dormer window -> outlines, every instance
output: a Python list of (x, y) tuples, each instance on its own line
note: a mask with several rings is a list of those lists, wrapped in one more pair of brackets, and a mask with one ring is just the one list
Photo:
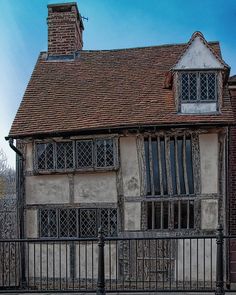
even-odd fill
[(205, 71), (199, 72), (191, 72), (187, 71), (189, 72), (184, 72), (180, 73), (180, 100), (185, 103), (188, 102), (192, 103), (196, 102), (215, 102), (217, 99), (217, 85), (216, 72), (203, 72)]

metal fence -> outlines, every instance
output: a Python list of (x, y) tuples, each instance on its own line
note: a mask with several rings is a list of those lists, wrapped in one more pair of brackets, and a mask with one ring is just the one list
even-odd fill
[(222, 228), (218, 228), (217, 235), (201, 236), (170, 237), (150, 238), (146, 237), (140, 238), (106, 238), (100, 233), (98, 238), (84, 239), (80, 238), (72, 239), (24, 239), (0, 240), (0, 293), (92, 293), (103, 294), (107, 293), (164, 292), (215, 292), (215, 294), (223, 294), (228, 291), (225, 287), (224, 278), (225, 260), (225, 246), (231, 239), (236, 238), (223, 236)]

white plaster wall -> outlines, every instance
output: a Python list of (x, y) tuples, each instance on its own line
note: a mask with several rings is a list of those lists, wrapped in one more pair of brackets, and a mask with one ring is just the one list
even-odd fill
[(218, 134), (201, 134), (200, 136), (199, 134), (200, 152), (201, 174), (201, 193), (204, 194), (214, 193), (218, 193)]
[(25, 169), (27, 171), (33, 171), (33, 144), (31, 143), (27, 143), (26, 148), (26, 154)]
[(132, 137), (130, 136), (128, 137), (121, 137), (120, 140), (120, 156), (122, 173), (123, 181), (123, 191), (125, 196), (140, 196), (140, 179), (139, 172), (138, 157), (137, 152), (136, 137)]
[(197, 69), (218, 68), (223, 68), (223, 65), (218, 61), (214, 55), (210, 50), (202, 41), (199, 37), (196, 37), (176, 66), (173, 68), (178, 69)]
[(37, 210), (27, 210), (26, 213), (26, 234), (27, 238), (37, 238), (38, 236), (38, 225), (37, 214)]
[[(96, 242), (88, 242), (85, 244), (80, 242), (76, 244), (76, 277), (79, 278), (96, 279), (98, 272), (98, 247)], [(105, 278), (107, 279), (112, 278), (110, 279), (115, 279), (117, 275), (116, 270), (118, 267), (118, 258), (119, 256), (116, 250), (117, 250), (115, 243), (110, 242), (106, 242), (104, 249), (105, 273)]]
[(74, 180), (74, 194), (75, 202), (85, 203), (96, 202), (117, 202), (117, 197), (116, 176), (116, 172), (98, 172), (94, 173), (87, 173), (75, 175)]
[(44, 204), (69, 203), (69, 181), (67, 175), (40, 175), (36, 176), (26, 176), (26, 204)]
[[(205, 239), (205, 243), (203, 239), (196, 240), (198, 239), (193, 239), (191, 240), (187, 239), (185, 240), (178, 240), (177, 245), (177, 257), (175, 261), (175, 280), (182, 281), (193, 281), (198, 279), (198, 281), (209, 281), (213, 280), (213, 284), (216, 278), (216, 240)], [(205, 272), (203, 271), (205, 266)]]
[(59, 277), (65, 278), (70, 276), (70, 249), (69, 245), (61, 244), (56, 244), (48, 243), (48, 246), (46, 243), (38, 244), (29, 243), (29, 253), (27, 248), (26, 251), (26, 264), (28, 273), (30, 278), (36, 276), (34, 277), (40, 278), (42, 275), (42, 278), (46, 278), (48, 273), (48, 278), (61, 278)]
[(140, 227), (141, 221), (141, 203), (139, 202), (126, 202), (124, 205), (124, 219), (125, 230), (139, 230), (142, 228)]
[(216, 230), (218, 223), (218, 200), (201, 200), (201, 228), (203, 229), (212, 230)]

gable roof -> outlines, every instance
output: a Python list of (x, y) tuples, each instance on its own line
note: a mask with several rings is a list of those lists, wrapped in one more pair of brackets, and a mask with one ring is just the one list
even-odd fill
[(197, 31), (193, 33), (193, 34), (172, 69), (183, 69), (188, 67), (187, 64), (192, 68), (206, 68), (210, 67), (215, 68), (225, 68), (229, 69), (231, 68), (222, 60), (221, 53), (219, 55), (208, 43), (201, 32)]
[[(90, 130), (156, 125), (201, 124), (226, 124), (234, 121), (229, 96), (226, 90), (221, 114), (187, 115), (177, 114), (172, 90), (163, 88), (166, 74), (174, 64), (186, 47), (186, 43), (178, 45), (167, 45), (139, 48), (115, 50), (91, 51), (82, 50), (76, 60), (53, 61), (47, 60), (46, 53), (41, 53), (11, 128), (9, 136), (16, 138), (20, 137), (73, 132), (78, 132)], [(212, 42), (208, 45), (220, 56), (219, 42)]]

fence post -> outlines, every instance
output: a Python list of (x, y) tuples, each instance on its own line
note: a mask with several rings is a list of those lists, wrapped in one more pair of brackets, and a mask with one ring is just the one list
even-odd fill
[(100, 226), (98, 233), (98, 271), (97, 290), (97, 294), (105, 294), (105, 276), (104, 257), (104, 249), (105, 243), (102, 229)]
[(217, 250), (216, 265), (216, 289), (215, 293), (216, 295), (220, 295), (225, 294), (224, 289), (224, 278), (223, 259), (223, 241), (224, 243), (223, 236), (223, 228), (221, 224), (219, 225), (218, 225), (216, 237)]

